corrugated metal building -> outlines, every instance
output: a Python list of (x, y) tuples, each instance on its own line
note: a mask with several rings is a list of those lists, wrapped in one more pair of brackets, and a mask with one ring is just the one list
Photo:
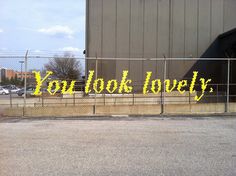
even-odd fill
[[(161, 75), (163, 71), (163, 64), (159, 61), (132, 61), (132, 58), (155, 58), (172, 57), (176, 58), (191, 57), (201, 57), (210, 45), (219, 35), (236, 27), (236, 0), (87, 0), (86, 29), (86, 57), (111, 58), (126, 58), (131, 60), (124, 61), (122, 60), (112, 61), (99, 61), (98, 68), (98, 76), (102, 76), (107, 79), (112, 78), (120, 78), (122, 69), (129, 69), (131, 78), (138, 82), (142, 81), (147, 70), (156, 72), (156, 76)], [(169, 77), (179, 78), (184, 76), (189, 70), (193, 66), (194, 62), (187, 62), (183, 61), (176, 63), (176, 61), (168, 62)], [(95, 61), (87, 60), (87, 70), (91, 69), (95, 69)]]

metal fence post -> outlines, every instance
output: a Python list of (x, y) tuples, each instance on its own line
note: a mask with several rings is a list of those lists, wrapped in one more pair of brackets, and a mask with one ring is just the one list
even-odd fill
[[(95, 79), (97, 80), (98, 69), (97, 56), (96, 54), (96, 59), (95, 68), (96, 66)], [(95, 90), (95, 99), (94, 110), (94, 114), (96, 114), (96, 110), (97, 98), (97, 94)]]
[(230, 60), (228, 57), (228, 62), (227, 66), (228, 64), (227, 68), (228, 66), (227, 71), (227, 101), (226, 108), (226, 112), (229, 112), (229, 108), (230, 96)]
[(10, 98), (10, 106), (12, 109), (12, 94), (11, 90), (9, 90)]
[[(163, 93), (162, 97), (161, 106), (161, 114), (164, 114), (165, 98), (165, 90), (166, 88), (165, 81), (164, 82)], [(166, 70), (167, 65), (166, 61), (167, 63), (166, 58), (164, 55), (164, 71), (163, 80), (167, 80), (166, 79)]]
[(24, 83), (24, 103), (23, 116), (25, 115), (25, 111), (24, 113), (26, 107), (26, 103), (27, 89), (27, 68), (28, 56), (28, 52), (29, 52), (27, 49), (25, 56), (25, 62), (24, 60), (25, 66), (25, 71), (24, 78), (25, 76)]

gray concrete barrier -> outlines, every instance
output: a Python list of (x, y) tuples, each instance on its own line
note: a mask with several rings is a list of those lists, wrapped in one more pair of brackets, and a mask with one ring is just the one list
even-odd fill
[[(54, 107), (38, 107), (16, 108), (7, 108), (2, 110), (2, 116), (15, 117), (25, 116), (28, 117), (69, 117), (101, 115), (101, 116), (118, 115), (160, 115), (162, 111), (161, 105), (105, 105), (107, 106), (99, 105), (95, 106), (91, 105), (86, 105), (82, 106)], [(169, 104), (164, 106), (164, 114), (176, 114), (180, 115), (181, 114), (185, 115), (185, 114), (189, 115), (200, 114), (209, 114), (226, 113), (226, 105), (223, 103), (208, 103), (206, 104)], [(229, 113), (236, 113), (236, 103), (231, 103), (229, 107)]]

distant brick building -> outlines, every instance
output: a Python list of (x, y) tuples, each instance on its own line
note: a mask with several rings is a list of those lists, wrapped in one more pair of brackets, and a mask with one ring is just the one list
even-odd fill
[(14, 70), (10, 69), (6, 69), (5, 72), (5, 78), (8, 79), (15, 78), (16, 76), (16, 72)]
[[(17, 78), (20, 79), (25, 77), (25, 72), (16, 72)], [(29, 79), (34, 78), (34, 74), (31, 72), (26, 72), (26, 77)]]
[[(13, 78), (22, 79), (25, 77), (25, 72), (19, 72), (12, 69), (2, 68), (0, 68), (0, 83), (5, 79), (9, 79)], [(32, 79), (34, 78), (34, 74), (31, 72), (27, 72), (26, 75), (27, 79)]]

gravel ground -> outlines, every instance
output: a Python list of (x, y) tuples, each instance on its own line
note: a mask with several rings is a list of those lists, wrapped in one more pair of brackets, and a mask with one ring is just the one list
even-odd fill
[(140, 176), (144, 175), (163, 176), (236, 176), (236, 118), (167, 118), (163, 119), (162, 118), (118, 118), (98, 120), (95, 119), (85, 120), (16, 120), (4, 121), (0, 123), (0, 176), (13, 176), (17, 175), (24, 176), (43, 175), (47, 176), (56, 175), (62, 176), (79, 175), (92, 175), (103, 176), (118, 175), (122, 176), (127, 175)]

